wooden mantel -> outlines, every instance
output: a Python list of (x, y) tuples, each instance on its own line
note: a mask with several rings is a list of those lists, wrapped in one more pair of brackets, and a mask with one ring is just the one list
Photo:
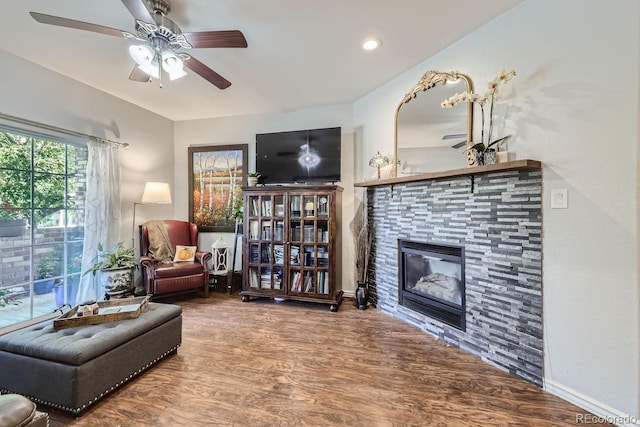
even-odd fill
[(356, 187), (370, 187), (428, 180), (451, 177), (466, 176), (473, 176), (483, 174), (506, 171), (517, 170), (528, 170), (541, 169), (542, 165), (540, 161), (525, 159), (490, 165), (476, 166), (471, 167), (434, 172), (383, 179), (377, 180), (358, 182), (353, 185)]

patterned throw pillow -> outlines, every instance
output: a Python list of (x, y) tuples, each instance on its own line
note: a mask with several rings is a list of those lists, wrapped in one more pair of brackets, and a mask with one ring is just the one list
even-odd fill
[(195, 257), (196, 249), (197, 251), (197, 246), (190, 246), (176, 245), (175, 256), (173, 262), (193, 262)]

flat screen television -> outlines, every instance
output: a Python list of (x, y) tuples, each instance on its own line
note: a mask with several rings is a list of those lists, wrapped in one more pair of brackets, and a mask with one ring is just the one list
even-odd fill
[(341, 127), (258, 134), (256, 136), (256, 171), (261, 174), (260, 183), (268, 185), (299, 183), (326, 183), (340, 181), (341, 151)]

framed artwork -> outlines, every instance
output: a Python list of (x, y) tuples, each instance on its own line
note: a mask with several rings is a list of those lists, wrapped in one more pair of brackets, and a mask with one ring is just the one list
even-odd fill
[(234, 206), (241, 202), (242, 194), (241, 187), (246, 185), (247, 181), (248, 153), (248, 144), (197, 146), (188, 148), (189, 204), (189, 221), (196, 224), (199, 231), (208, 232), (234, 232), (235, 220), (233, 216)]

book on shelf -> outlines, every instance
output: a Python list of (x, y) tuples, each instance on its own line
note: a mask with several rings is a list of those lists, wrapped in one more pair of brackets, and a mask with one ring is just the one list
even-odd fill
[(299, 225), (293, 225), (291, 229), (291, 240), (294, 241), (301, 241), (301, 229)]
[(249, 261), (251, 263), (259, 263), (260, 259), (259, 248), (257, 244), (251, 244), (250, 246)]
[(279, 265), (283, 265), (284, 263), (284, 245), (280, 244), (275, 244), (274, 247), (274, 263)]
[(269, 263), (269, 264), (273, 263), (272, 253), (270, 244), (263, 244), (261, 248), (261, 262), (264, 263)]
[(325, 203), (320, 203), (318, 207), (318, 216), (320, 217), (324, 217), (328, 216), (328, 205)]
[(259, 226), (258, 221), (254, 220), (250, 222), (249, 226), (250, 230), (250, 239), (255, 240), (259, 239)]
[(314, 280), (312, 272), (308, 272), (305, 274), (304, 287), (304, 292), (307, 293), (313, 293), (314, 291)]
[(328, 273), (325, 271), (319, 271), (318, 274), (318, 293), (321, 294), (328, 294)]
[(284, 224), (281, 222), (277, 222), (275, 223), (274, 234), (274, 240), (280, 241), (284, 240)]
[(311, 242), (315, 241), (314, 230), (314, 225), (312, 224), (305, 224), (304, 227), (303, 234), (305, 243), (306, 242)]
[(300, 264), (300, 256), (299, 258), (300, 247), (298, 246), (290, 246), (290, 265), (295, 266), (299, 266)]
[(271, 288), (271, 269), (267, 268), (266, 268), (262, 270), (260, 278), (260, 282), (261, 288)]
[(320, 246), (317, 249), (317, 263), (318, 267), (324, 267), (324, 268), (328, 267), (329, 263), (329, 255), (328, 250), (326, 247)]
[(258, 287), (258, 277), (257, 270), (253, 268), (249, 270), (249, 281), (250, 287)]
[(296, 271), (292, 274), (291, 285), (291, 291), (296, 292), (301, 292), (302, 286), (302, 274), (300, 271)]
[(257, 201), (255, 198), (251, 198), (251, 216), (258, 216), (258, 206)]
[(282, 280), (283, 274), (281, 269), (274, 269), (273, 278), (273, 283), (274, 289), (281, 289)]
[(300, 196), (292, 196), (291, 201), (291, 212), (292, 216), (300, 216)]
[(264, 200), (262, 201), (262, 205), (263, 211), (262, 209), (263, 215), (268, 217), (271, 216), (272, 213), (271, 208), (271, 200)]
[(311, 267), (315, 266), (315, 258), (314, 247), (312, 246), (304, 246), (304, 266)]

